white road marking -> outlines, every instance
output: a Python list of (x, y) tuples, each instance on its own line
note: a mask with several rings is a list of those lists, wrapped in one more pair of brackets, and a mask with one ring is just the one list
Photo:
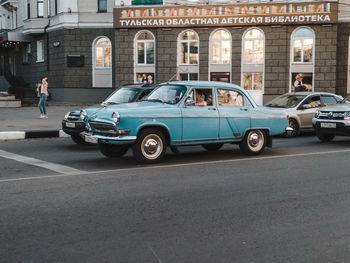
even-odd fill
[(56, 164), (56, 163), (47, 162), (34, 158), (24, 156), (1, 150), (0, 151), (0, 157), (1, 157), (14, 160), (23, 163), (48, 169), (56, 172), (62, 174), (67, 174), (72, 175), (77, 174), (81, 174), (82, 172), (81, 170), (75, 169), (68, 166)]
[[(67, 172), (63, 174), (43, 176), (29, 177), (10, 179), (6, 179), (0, 180), (0, 183), (12, 182), (19, 181), (34, 180), (55, 178), (64, 177), (69, 177), (79, 175), (95, 175), (93, 174), (99, 175), (102, 173), (114, 173), (121, 172), (134, 171), (150, 169), (169, 168), (182, 167), (207, 164), (230, 163), (250, 161), (268, 160), (277, 159), (296, 157), (301, 157), (315, 155), (322, 155), (344, 153), (349, 153), (350, 149), (348, 150), (341, 150), (318, 152), (303, 153), (297, 154), (277, 155), (273, 156), (253, 157), (223, 160), (196, 162), (180, 164), (166, 165), (142, 166), (131, 168), (126, 168), (107, 170), (103, 170), (87, 172), (75, 169), (65, 166), (75, 171), (71, 172)], [(2, 152), (0, 149), (0, 157), (2, 156), (1, 153)], [(27, 159), (32, 159), (31, 157)], [(62, 167), (61, 165), (58, 166)]]

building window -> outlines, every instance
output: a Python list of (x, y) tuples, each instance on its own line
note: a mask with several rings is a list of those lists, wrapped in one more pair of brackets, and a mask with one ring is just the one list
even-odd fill
[(37, 17), (39, 18), (43, 18), (44, 16), (44, 4), (43, 0), (37, 0)]
[(212, 35), (211, 40), (211, 63), (216, 64), (230, 64), (231, 60), (231, 40), (229, 32), (225, 30), (218, 30)]
[(30, 19), (31, 18), (30, 5), (30, 0), (27, 0), (27, 19)]
[(180, 64), (184, 64), (197, 65), (198, 63), (198, 50), (199, 46), (198, 37), (196, 33), (192, 31), (186, 31), (181, 34), (180, 39)]
[(137, 64), (140, 65), (153, 65), (155, 60), (155, 42), (154, 37), (151, 33), (146, 31), (142, 31), (142, 32), (138, 34), (136, 42), (137, 52)]
[(194, 81), (198, 80), (198, 73), (180, 73), (180, 80), (185, 81), (191, 80), (189, 81)]
[(290, 78), (290, 91), (293, 92), (296, 90), (295, 83), (297, 79), (297, 76), (303, 76), (302, 81), (301, 81), (299, 86), (302, 86), (304, 90), (313, 91), (314, 73), (314, 61), (315, 39), (315, 35), (312, 29), (305, 27), (299, 27), (292, 33), (291, 40), (291, 63), (290, 67), (291, 71)]
[(59, 14), (58, 13), (58, 0), (55, 0), (54, 4), (55, 6), (55, 15)]
[(98, 0), (98, 12), (107, 12), (107, 0)]
[(43, 62), (44, 60), (44, 55), (43, 40), (38, 40), (37, 43), (37, 61), (35, 62)]
[(98, 68), (109, 68), (112, 66), (111, 47), (112, 49), (110, 40), (104, 37), (98, 40), (95, 46), (95, 67)]
[(293, 35), (293, 62), (298, 63), (296, 62), (305, 63), (312, 63), (313, 59), (314, 34), (310, 29), (306, 28), (299, 28)]
[(248, 29), (243, 36), (243, 53), (242, 51), (243, 56), (242, 61), (243, 61), (242, 70), (242, 81), (244, 89), (249, 90), (263, 90), (263, 84), (264, 62), (264, 35), (262, 31), (258, 29)]

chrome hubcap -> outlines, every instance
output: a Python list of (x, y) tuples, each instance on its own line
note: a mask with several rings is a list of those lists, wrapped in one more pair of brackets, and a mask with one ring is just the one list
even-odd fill
[(264, 143), (264, 136), (261, 131), (252, 131), (249, 133), (248, 140), (248, 144), (250, 149), (254, 151), (258, 151), (263, 147)]
[(158, 157), (159, 157), (163, 150), (163, 144), (162, 140), (158, 135), (154, 134), (150, 134), (145, 137), (142, 143), (142, 154), (148, 159), (155, 159)]

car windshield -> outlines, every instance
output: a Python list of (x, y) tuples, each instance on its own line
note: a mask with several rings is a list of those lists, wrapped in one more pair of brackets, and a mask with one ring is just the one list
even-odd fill
[(135, 101), (140, 91), (140, 89), (139, 88), (127, 87), (122, 87), (109, 96), (103, 103), (104, 104), (109, 104), (107, 105), (113, 104), (126, 103)]
[(306, 96), (307, 95), (305, 95), (286, 94), (277, 97), (264, 105), (270, 107), (285, 108), (292, 108), (299, 104)]
[(151, 93), (146, 100), (147, 101), (159, 102), (163, 103), (174, 104), (178, 103), (183, 96), (186, 92), (187, 88), (183, 86), (173, 85), (163, 85), (158, 88)]
[(346, 97), (339, 103), (350, 103), (350, 95)]

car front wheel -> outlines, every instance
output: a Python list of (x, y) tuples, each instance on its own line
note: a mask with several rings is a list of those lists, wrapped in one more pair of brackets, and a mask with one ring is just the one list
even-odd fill
[(99, 144), (99, 148), (101, 153), (107, 157), (121, 157), (127, 152), (129, 147), (127, 146), (114, 145), (106, 144)]
[(256, 155), (262, 153), (266, 145), (266, 140), (265, 133), (260, 130), (252, 130), (247, 132), (243, 140), (239, 145), (242, 152), (249, 155)]
[(289, 128), (290, 126), (293, 130), (289, 136), (294, 137), (298, 136), (300, 134), (300, 130), (299, 125), (297, 121), (298, 120), (293, 119), (289, 119)]
[(136, 142), (133, 146), (133, 150), (134, 156), (139, 162), (146, 163), (155, 163), (161, 160), (164, 156), (166, 152), (167, 142), (166, 142), (164, 134), (160, 131), (156, 129), (146, 129), (141, 131)]
[(329, 142), (333, 140), (335, 136), (331, 134), (325, 134), (317, 132), (316, 131), (316, 135), (321, 142)]

